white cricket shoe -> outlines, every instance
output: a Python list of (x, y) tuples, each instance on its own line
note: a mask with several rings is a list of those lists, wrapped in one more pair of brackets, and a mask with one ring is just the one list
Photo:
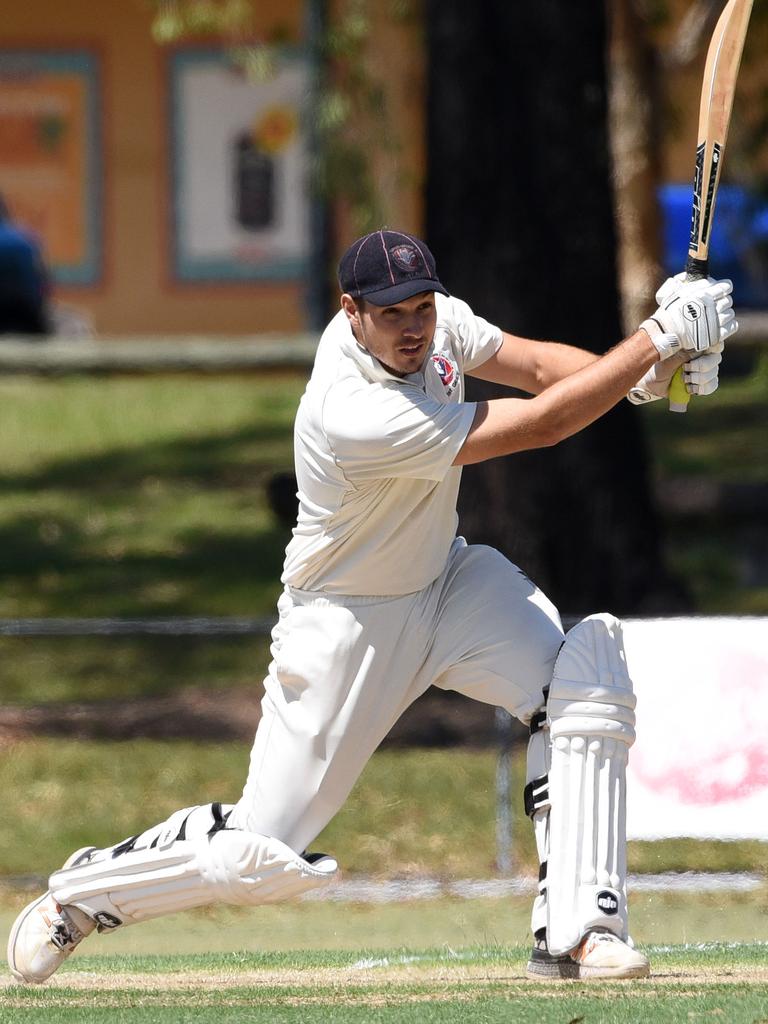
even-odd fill
[(602, 979), (627, 979), (647, 977), (650, 972), (650, 962), (646, 956), (610, 932), (601, 930), (594, 930), (587, 933), (576, 948), (567, 954), (555, 956), (547, 951), (544, 942), (536, 942), (526, 969), (527, 976), (536, 980), (571, 979), (579, 980)]
[[(24, 908), (15, 921), (9, 937), (7, 953), (8, 966), (14, 978), (21, 982), (40, 984), (48, 979), (70, 955), (81, 941), (97, 927), (96, 923), (75, 907), (62, 908), (55, 900), (49, 891)], [(68, 858), (63, 867), (71, 867), (96, 848), (88, 847), (77, 851)]]

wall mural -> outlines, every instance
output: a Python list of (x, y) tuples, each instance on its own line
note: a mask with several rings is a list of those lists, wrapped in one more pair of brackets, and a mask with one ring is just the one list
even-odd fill
[(99, 62), (97, 56), (86, 51), (0, 50), (0, 190), (7, 202), (13, 219), (39, 236), (55, 282), (65, 285), (92, 285), (100, 282), (102, 267), (102, 151), (99, 94)]

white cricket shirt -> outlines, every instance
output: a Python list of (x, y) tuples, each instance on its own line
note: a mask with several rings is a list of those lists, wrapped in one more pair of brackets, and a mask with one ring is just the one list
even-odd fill
[(437, 321), (434, 337), (420, 372), (398, 379), (356, 342), (343, 310), (334, 317), (321, 337), (312, 374), (297, 413), (294, 438), (299, 504), (298, 522), (286, 551), (282, 583), (303, 590), (352, 595), (402, 595), (423, 589), (443, 570), (457, 527), (456, 502), (462, 469), (451, 466), (469, 431), (475, 415), (475, 403), (464, 402), (464, 372), (482, 364), (499, 349), (502, 331), (474, 314), (465, 302), (435, 293)]

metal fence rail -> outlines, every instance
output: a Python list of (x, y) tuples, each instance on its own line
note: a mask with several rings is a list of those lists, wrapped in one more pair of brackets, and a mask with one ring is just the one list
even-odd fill
[[(175, 373), (184, 372), (201, 373), (254, 372), (289, 370), (306, 372), (313, 363), (319, 339), (319, 333), (256, 335), (248, 337), (207, 336), (155, 336), (84, 338), (55, 337), (48, 340), (10, 336), (0, 339), (0, 375), (16, 373), (50, 375), (75, 374)], [(740, 330), (729, 343), (729, 347), (768, 344), (768, 311), (739, 311)]]
[(202, 617), (146, 618), (28, 618), (0, 619), (0, 636), (53, 637), (125, 636), (234, 636), (239, 635), (268, 636), (274, 624), (274, 619), (243, 617)]
[(75, 340), (63, 338), (43, 340), (12, 337), (0, 339), (0, 374), (37, 374), (44, 375), (89, 374), (210, 373), (281, 371), (306, 371), (313, 363), (319, 338), (316, 334), (268, 335), (250, 338), (208, 337), (149, 337)]
[[(240, 616), (181, 616), (162, 618), (125, 618), (121, 617), (63, 618), (42, 617), (0, 618), (0, 636), (47, 637), (129, 636), (236, 636), (240, 635), (269, 636), (276, 620), (272, 618)], [(580, 616), (562, 616), (563, 625), (567, 630), (579, 620)]]

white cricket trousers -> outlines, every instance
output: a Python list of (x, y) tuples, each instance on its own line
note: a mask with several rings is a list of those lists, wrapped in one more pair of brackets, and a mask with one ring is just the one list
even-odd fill
[(275, 837), (298, 852), (303, 852), (344, 803), (369, 758), (405, 709), (432, 685), (502, 707), (524, 722), (543, 705), (542, 689), (551, 682), (554, 662), (564, 635), (556, 608), (517, 567), (491, 547), (469, 545), (460, 537), (454, 542), (443, 574), (421, 592), (395, 597), (330, 596), (287, 588), (278, 602), (279, 620), (273, 631), (272, 656), (246, 785), (228, 825)]

